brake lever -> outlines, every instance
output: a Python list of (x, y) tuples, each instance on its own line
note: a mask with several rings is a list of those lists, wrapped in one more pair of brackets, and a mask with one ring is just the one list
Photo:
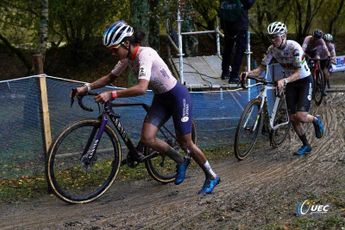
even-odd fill
[(70, 107), (72, 107), (74, 103), (74, 99), (77, 93), (77, 89), (75, 88), (73, 88), (70, 95), (70, 100), (71, 98), (70, 103)]

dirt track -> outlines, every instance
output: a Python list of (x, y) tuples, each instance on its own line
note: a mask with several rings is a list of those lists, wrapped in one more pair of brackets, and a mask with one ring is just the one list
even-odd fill
[[(311, 110), (313, 114), (321, 114), (326, 124), (326, 132), (325, 137), (319, 140), (315, 138), (312, 125), (307, 127), (313, 149), (312, 153), (304, 157), (295, 157), (291, 153), (299, 147), (299, 142), (294, 134), (278, 149), (272, 149), (268, 146), (253, 153), (245, 161), (238, 162), (233, 155), (220, 162), (212, 162), (216, 172), (221, 176), (222, 181), (213, 194), (206, 196), (200, 196), (196, 194), (203, 182), (203, 176), (199, 168), (188, 171), (188, 177), (182, 185), (176, 186), (172, 184), (162, 186), (151, 180), (115, 183), (105, 195), (93, 203), (84, 205), (68, 205), (53, 196), (47, 196), (28, 202), (21, 202), (2, 205), (0, 209), (0, 229), (163, 229), (244, 229), (263, 228), (274, 229), (278, 226), (293, 229), (297, 227), (304, 229), (302, 225), (295, 225), (303, 220), (314, 224), (310, 229), (326, 227), (327, 221), (336, 219), (335, 229), (345, 228), (345, 102), (343, 93), (331, 93), (327, 98), (327, 106), (315, 107)], [(303, 217), (296, 217), (294, 213), (296, 204), (307, 199), (312, 199), (321, 205), (329, 204), (331, 208), (328, 213), (320, 214), (308, 214)]]

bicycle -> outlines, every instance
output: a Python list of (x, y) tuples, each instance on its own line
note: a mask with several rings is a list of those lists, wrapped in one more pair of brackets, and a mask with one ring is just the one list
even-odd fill
[[(125, 164), (133, 169), (140, 163), (144, 162), (149, 175), (155, 180), (164, 184), (175, 181), (176, 169), (176, 163), (172, 160), (164, 155), (145, 146), (142, 147), (143, 153), (145, 157), (140, 162), (133, 158), (138, 151), (130, 137), (126, 131), (120, 120), (120, 115), (114, 112), (114, 107), (135, 106), (141, 106), (148, 112), (149, 106), (143, 103), (119, 103), (105, 102), (101, 108), (97, 102), (100, 114), (97, 119), (90, 119), (82, 120), (70, 125), (59, 134), (51, 146), (47, 160), (46, 168), (48, 181), (53, 193), (60, 199), (68, 203), (76, 204), (87, 203), (95, 200), (104, 194), (111, 186), (115, 180), (121, 166)], [(159, 129), (158, 137), (164, 140), (171, 146), (179, 151), (179, 146), (173, 132), (164, 123)], [(126, 159), (122, 160), (123, 156), (119, 135), (129, 151)], [(83, 100), (83, 96), (77, 96), (79, 106), (84, 110), (89, 111), (94, 110), (84, 105)], [(192, 138), (195, 143), (196, 137), (194, 123), (192, 129)], [(87, 96), (94, 96), (98, 94), (89, 92)], [(114, 128), (112, 128), (108, 123), (110, 119)], [(73, 104), (74, 100), (71, 96), (71, 107)], [(188, 153), (184, 157), (190, 157)]]
[(325, 77), (323, 71), (320, 66), (320, 59), (318, 58), (308, 58), (308, 65), (311, 71), (313, 78), (313, 90), (312, 97), (315, 102), (315, 103), (318, 107), (322, 102), (324, 95), (325, 97), (324, 90), (325, 92), (326, 82)]
[[(270, 115), (267, 108), (267, 93), (268, 89), (275, 88), (276, 84), (275, 82), (268, 81), (263, 78), (253, 77), (248, 76), (247, 78), (255, 80), (259, 85), (263, 85), (258, 96), (248, 102), (243, 111), (236, 129), (235, 135), (234, 148), (235, 155), (238, 160), (243, 160), (248, 156), (257, 141), (259, 130), (262, 130), (262, 133), (268, 133), (271, 146), (276, 147), (283, 143), (289, 132), (291, 125), (288, 114), (284, 91), (281, 92), (275, 91), (276, 96), (273, 108)], [(242, 88), (246, 88), (242, 82)]]

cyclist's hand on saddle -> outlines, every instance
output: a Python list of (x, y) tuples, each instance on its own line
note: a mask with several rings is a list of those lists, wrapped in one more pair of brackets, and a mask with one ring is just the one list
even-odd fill
[(112, 95), (111, 91), (106, 91), (104, 92), (103, 92), (99, 94), (96, 96), (95, 97), (96, 102), (104, 103), (109, 101), (112, 100)]
[(285, 79), (282, 79), (278, 80), (277, 85), (277, 89), (278, 87), (279, 92), (283, 91), (286, 86), (286, 84)]

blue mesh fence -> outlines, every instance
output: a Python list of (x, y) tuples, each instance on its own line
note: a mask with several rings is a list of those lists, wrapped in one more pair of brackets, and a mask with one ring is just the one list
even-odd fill
[[(40, 93), (38, 81), (38, 77), (33, 76), (14, 80), (0, 82), (0, 89), (2, 93), (0, 97), (1, 112), (0, 127), (0, 178), (9, 179), (40, 174), (44, 173), (44, 162), (43, 135), (40, 110)], [(203, 148), (225, 147), (232, 145), (236, 126), (244, 107), (250, 99), (256, 97), (259, 91), (259, 87), (254, 87), (247, 91), (225, 91), (191, 92), (193, 104), (193, 116), (197, 129), (198, 145)], [(87, 112), (83, 110), (76, 104), (70, 108), (69, 94), (72, 87), (80, 86), (81, 82), (73, 82), (69, 80), (51, 77), (47, 77), (47, 87), (50, 121), (53, 140), (69, 124), (85, 118), (95, 118), (99, 115), (98, 108), (92, 98), (85, 99), (85, 103), (93, 107), (94, 112)], [(121, 115), (121, 122), (134, 141), (138, 141), (145, 113), (144, 109), (140, 107), (119, 107), (114, 110)], [(153, 96), (152, 92), (147, 92), (144, 96), (117, 99), (118, 102), (142, 102), (150, 105)], [(173, 127), (170, 120), (169, 126)]]

